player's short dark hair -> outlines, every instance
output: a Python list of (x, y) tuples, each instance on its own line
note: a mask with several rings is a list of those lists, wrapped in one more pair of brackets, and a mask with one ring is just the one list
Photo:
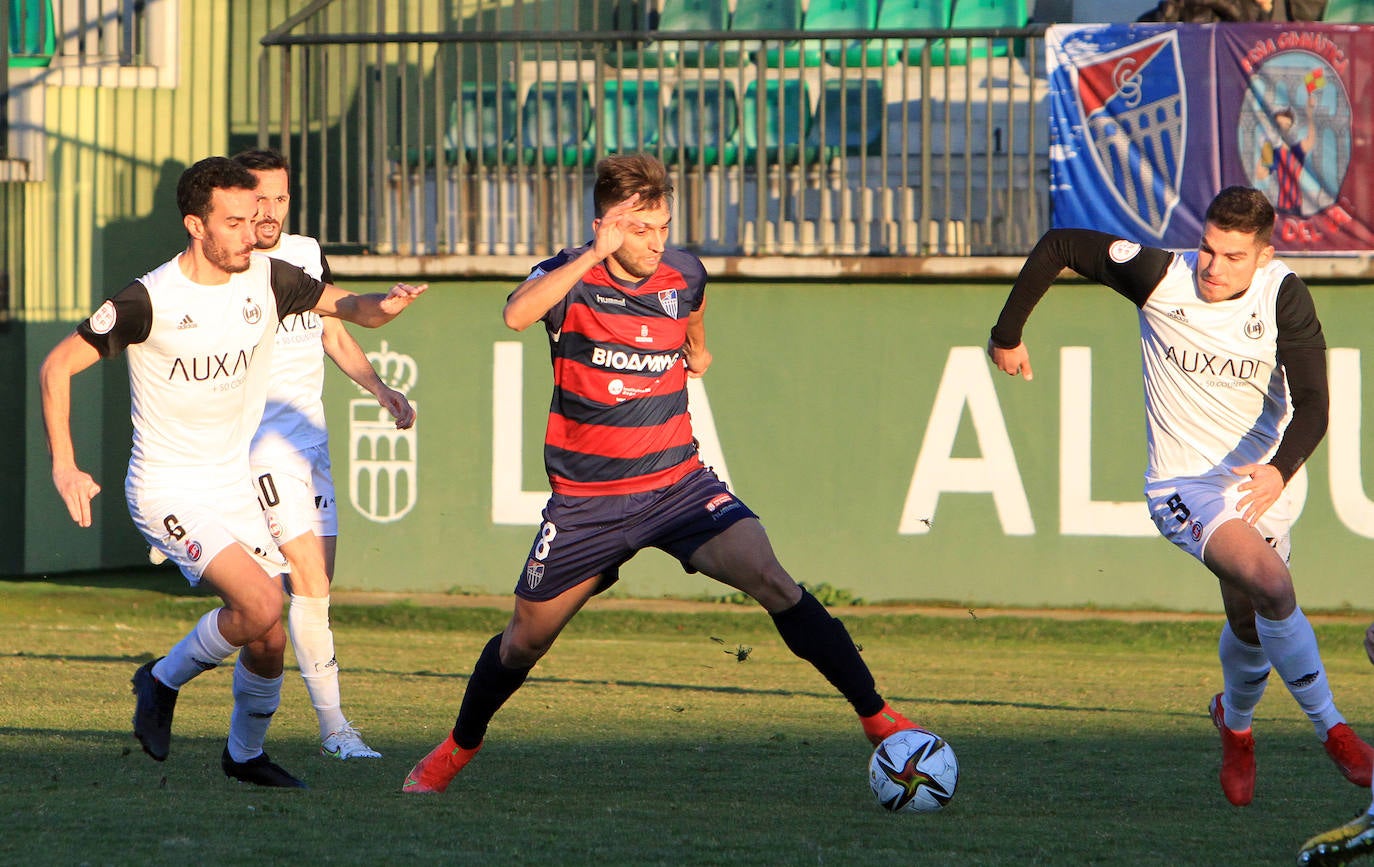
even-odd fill
[(202, 159), (183, 172), (177, 184), (177, 201), (182, 216), (194, 215), (204, 220), (209, 216), (213, 191), (217, 189), (257, 190), (258, 180), (245, 166), (227, 157), (215, 156)]
[(674, 188), (663, 162), (649, 154), (633, 153), (612, 155), (604, 158), (596, 165), (596, 179), (593, 192), (595, 216), (601, 217), (607, 209), (634, 194), (639, 194), (638, 207), (655, 207), (665, 204), (671, 204)]
[(1236, 185), (1225, 188), (1210, 202), (1205, 215), (1205, 221), (1224, 231), (1240, 231), (1254, 234), (1257, 241), (1265, 245), (1269, 244), (1274, 227), (1275, 211), (1267, 197), (1260, 191), (1254, 188)]
[(283, 154), (274, 149), (262, 149), (249, 149), (241, 151), (233, 156), (232, 159), (250, 170), (265, 171), (281, 169), (290, 172), (290, 163)]

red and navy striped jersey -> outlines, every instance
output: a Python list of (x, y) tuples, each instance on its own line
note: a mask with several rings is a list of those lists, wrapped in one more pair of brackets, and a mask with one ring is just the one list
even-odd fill
[(1271, 169), (1277, 181), (1278, 187), (1275, 209), (1281, 213), (1302, 214), (1302, 202), (1301, 179), (1306, 156), (1301, 144), (1294, 143), (1275, 149)]
[[(616, 279), (602, 263), (595, 266), (543, 318), (550, 342), (554, 386), (545, 440), (545, 465), (553, 491), (570, 496), (616, 495), (668, 487), (701, 466), (688, 414), (684, 355), (688, 317), (703, 304), (706, 275), (700, 259), (684, 250), (665, 249), (656, 272), (635, 284)], [(566, 250), (536, 266), (533, 275), (550, 272), (586, 250), (582, 247)]]

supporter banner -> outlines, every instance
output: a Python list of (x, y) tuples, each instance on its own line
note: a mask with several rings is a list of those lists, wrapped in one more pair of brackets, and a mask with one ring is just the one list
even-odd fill
[(1167, 25), (1052, 26), (1047, 34), (1050, 83), (1052, 205), (1055, 225), (1098, 228), (1156, 246), (1186, 248), (1196, 245), (1206, 206), (1217, 190), (1232, 183), (1255, 186), (1267, 192), (1280, 214), (1274, 242), (1281, 252), (1367, 251), (1374, 248), (1374, 114), (1351, 109), (1374, 96), (1369, 67), (1351, 63), (1352, 57), (1374, 53), (1374, 30), (1334, 25)]

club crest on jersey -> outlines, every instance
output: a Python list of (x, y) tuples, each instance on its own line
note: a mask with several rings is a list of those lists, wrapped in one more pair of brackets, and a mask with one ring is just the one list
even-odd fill
[(97, 334), (106, 334), (110, 332), (116, 323), (117, 315), (115, 306), (111, 300), (106, 300), (90, 317), (89, 321), (91, 330)]
[(527, 560), (526, 573), (526, 578), (527, 586), (532, 590), (536, 588), (542, 581), (545, 571), (545, 565), (533, 559)]
[(677, 318), (678, 312), (678, 294), (676, 289), (667, 289), (658, 291), (658, 300), (663, 310), (672, 318)]
[(1263, 321), (1256, 315), (1252, 314), (1252, 317), (1246, 323), (1244, 329), (1245, 335), (1251, 339), (1258, 340), (1263, 336), (1265, 329)]
[(262, 319), (262, 310), (260, 306), (250, 298), (246, 300), (242, 313), (244, 320), (247, 324), (252, 325), (257, 324)]
[(1129, 241), (1123, 239), (1115, 241), (1109, 246), (1109, 255), (1112, 261), (1118, 263), (1124, 263), (1135, 257), (1141, 251), (1141, 245), (1137, 243)]

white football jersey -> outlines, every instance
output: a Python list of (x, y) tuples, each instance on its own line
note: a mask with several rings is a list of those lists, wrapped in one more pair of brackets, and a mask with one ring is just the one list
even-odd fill
[[(322, 394), (325, 374), (322, 317), (312, 310), (285, 316), (277, 325), (265, 410), (252, 445), (254, 461), (262, 461), (267, 454), (287, 454), (327, 443), (327, 433)], [(277, 247), (264, 255), (294, 264), (316, 279), (323, 279), (323, 258), (318, 241), (307, 236), (282, 233)]]
[(250, 370), (270, 361), (263, 352), (272, 343), (265, 338), (281, 313), (313, 308), (324, 285), (263, 256), (253, 255), (248, 270), (231, 275), (224, 285), (201, 285), (183, 275), (177, 256), (108, 299), (77, 331), (106, 358), (127, 349), (134, 439), (126, 484), (138, 486), (214, 487), (248, 479), (248, 446), (265, 398), (266, 376), (250, 376)]
[(1277, 259), (1258, 269), (1249, 288), (1240, 298), (1210, 303), (1199, 298), (1196, 288), (1197, 251), (1177, 255), (1139, 312), (1149, 455), (1146, 482), (1226, 471), (1245, 464), (1266, 462), (1273, 456), (1291, 414), (1287, 381), (1277, 359), (1277, 302), (1280, 286), (1291, 270)]

